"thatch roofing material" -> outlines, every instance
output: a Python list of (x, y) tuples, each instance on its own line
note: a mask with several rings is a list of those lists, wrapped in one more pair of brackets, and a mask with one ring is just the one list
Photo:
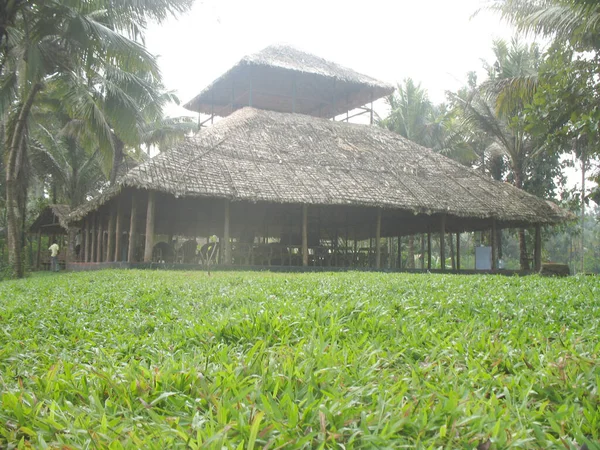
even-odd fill
[(61, 231), (57, 229), (68, 230), (69, 216), (71, 210), (68, 205), (58, 204), (50, 205), (44, 208), (32, 224), (29, 229), (30, 232), (52, 228), (55, 231)]
[(393, 92), (393, 86), (334, 63), (288, 46), (270, 46), (255, 54), (244, 57), (240, 62), (206, 88), (197, 96), (183, 106), (193, 111), (221, 116), (226, 116), (237, 109), (250, 104), (250, 90), (252, 90), (252, 107), (285, 112), (295, 112), (323, 117), (331, 117), (364, 105)]
[(244, 108), (194, 137), (140, 165), (119, 180), (118, 185), (103, 195), (103, 199), (89, 204), (77, 211), (74, 217), (81, 217), (117, 193), (121, 186), (154, 190), (182, 197), (214, 197), (242, 201), (329, 205), (355, 205), (406, 210), (418, 214), (445, 213), (459, 217), (485, 219), (494, 217), (502, 222), (551, 223), (562, 221), (567, 217), (563, 211), (541, 199), (526, 193), (506, 183), (495, 181), (454, 161), (381, 128), (331, 121), (308, 116)]

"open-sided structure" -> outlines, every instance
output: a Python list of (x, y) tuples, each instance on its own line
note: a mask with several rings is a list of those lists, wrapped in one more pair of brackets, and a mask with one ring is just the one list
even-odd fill
[[(288, 47), (271, 47), (258, 54), (247, 57), (185, 106), (208, 116), (204, 123), (218, 115), (224, 117), (180, 144), (129, 171), (115, 185), (71, 214), (70, 220), (85, 230), (84, 260), (90, 262), (114, 261), (143, 262), (158, 261), (196, 263), (207, 257), (205, 241), (195, 239), (219, 236), (221, 264), (315, 266), (382, 267), (381, 238), (426, 233), (440, 233), (440, 260), (444, 261), (446, 233), (521, 227), (536, 228), (536, 267), (540, 264), (540, 226), (565, 220), (565, 213), (552, 204), (505, 183), (499, 182), (379, 127), (332, 120), (341, 114), (369, 114), (372, 123), (372, 101), (393, 91), (389, 85)], [(371, 242), (367, 251), (358, 247), (363, 241)], [(185, 245), (172, 245), (176, 235)], [(492, 265), (496, 245), (492, 237)]]

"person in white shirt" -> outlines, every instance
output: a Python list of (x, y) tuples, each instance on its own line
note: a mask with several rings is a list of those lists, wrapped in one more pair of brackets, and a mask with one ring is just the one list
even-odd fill
[(56, 241), (57, 240), (54, 240), (52, 245), (48, 249), (51, 253), (51, 263), (50, 270), (54, 272), (59, 272), (58, 255), (59, 251), (59, 247)]

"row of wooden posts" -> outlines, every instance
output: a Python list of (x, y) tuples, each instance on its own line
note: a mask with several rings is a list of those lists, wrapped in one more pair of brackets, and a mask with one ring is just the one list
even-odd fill
[[(81, 243), (82, 261), (87, 262), (116, 262), (121, 260), (121, 256), (123, 241), (123, 232), (126, 225), (121, 210), (117, 205), (116, 212), (109, 216), (106, 245), (103, 241), (104, 235), (102, 221), (95, 221), (96, 217), (91, 215), (84, 222), (83, 231), (83, 238)], [(154, 191), (149, 191), (146, 213), (145, 240), (143, 262), (152, 262), (154, 242), (155, 206), (156, 199)], [(230, 264), (232, 260), (230, 228), (230, 201), (224, 199), (223, 258), (224, 264)], [(127, 262), (136, 262), (135, 246), (137, 241), (136, 237), (138, 210), (138, 205), (134, 198), (132, 202), (127, 258)], [(308, 235), (308, 205), (302, 205), (302, 266), (308, 266), (309, 262)], [(535, 233), (534, 268), (538, 271), (541, 267), (541, 231), (540, 226), (536, 224)], [(445, 262), (446, 216), (441, 214), (439, 224), (440, 254), (440, 260)], [(496, 220), (491, 220), (491, 231), (492, 270), (496, 270), (497, 246)], [(75, 241), (76, 229), (69, 229), (69, 260), (75, 261)], [(382, 209), (378, 209), (375, 226), (375, 242), (380, 243), (381, 235)], [(430, 230), (427, 234), (427, 268), (431, 269), (431, 234)], [(456, 268), (460, 271), (460, 235), (456, 232)], [(381, 245), (377, 244), (375, 251), (375, 268), (381, 268)], [(440, 269), (445, 270), (443, 262)]]

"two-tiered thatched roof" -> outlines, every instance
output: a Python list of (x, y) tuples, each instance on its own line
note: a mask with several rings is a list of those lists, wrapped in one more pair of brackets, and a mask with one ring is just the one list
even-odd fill
[(80, 218), (117, 194), (123, 186), (162, 192), (178, 197), (211, 197), (240, 201), (319, 205), (349, 205), (384, 208), (428, 215), (441, 213), (460, 218), (483, 219), (495, 218), (500, 226), (512, 226), (538, 223), (549, 224), (562, 221), (566, 217), (560, 209), (543, 200), (502, 182), (495, 181), (480, 173), (384, 129), (327, 120), (304, 115), (259, 110), (247, 107), (239, 110), (210, 128), (133, 169), (118, 181), (118, 186), (76, 211), (75, 217)]
[(369, 103), (374, 100), (391, 94), (394, 90), (393, 86), (324, 59), (288, 46), (270, 46), (259, 52), (245, 57), (236, 65), (215, 81), (184, 106), (193, 111), (221, 116), (225, 116), (242, 107), (249, 105), (260, 109), (287, 112), (294, 112), (321, 117), (332, 117)]

